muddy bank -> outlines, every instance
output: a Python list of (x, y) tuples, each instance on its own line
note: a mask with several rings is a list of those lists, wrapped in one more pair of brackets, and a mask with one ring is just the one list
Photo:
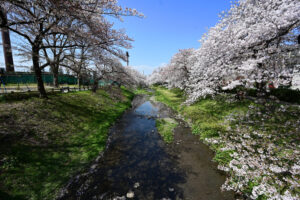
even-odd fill
[(166, 145), (157, 131), (155, 125), (155, 118), (160, 117), (175, 117), (171, 110), (164, 105), (158, 102), (149, 101), (147, 97), (140, 95), (135, 98), (132, 104), (132, 109), (126, 112), (111, 130), (111, 134), (109, 140), (106, 150), (101, 158), (91, 166), (90, 171), (86, 174), (73, 179), (67, 187), (59, 199), (150, 199), (193, 199), (197, 200), (204, 199), (217, 200), (234, 199), (232, 193), (221, 193), (219, 188), (225, 180), (224, 176), (218, 173), (215, 166), (211, 161), (213, 156), (211, 151), (204, 145), (200, 143), (197, 137), (192, 135), (190, 130), (183, 121), (177, 120), (180, 124), (175, 130), (174, 141), (171, 145)]

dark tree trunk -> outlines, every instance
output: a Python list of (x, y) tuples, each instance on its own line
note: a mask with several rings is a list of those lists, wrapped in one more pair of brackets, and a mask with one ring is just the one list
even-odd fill
[[(2, 27), (1, 32), (2, 30), (2, 32), (3, 50), (4, 54), (6, 69), (7, 72), (14, 72), (14, 67), (12, 51), (10, 38), (9, 29), (5, 27)], [(0, 10), (2, 22), (2, 26), (6, 26), (7, 24), (7, 20), (5, 11), (0, 7)]]
[(93, 83), (92, 92), (96, 93), (96, 92), (98, 88), (98, 86), (99, 80), (97, 80), (95, 79)]
[(38, 88), (39, 93), (41, 98), (47, 98), (47, 96), (43, 81), (42, 77), (42, 73), (41, 69), (39, 65), (39, 48), (34, 46), (32, 48), (32, 54), (33, 68), (36, 76)]
[(55, 88), (58, 88), (59, 86), (59, 68), (55, 63), (52, 67), (51, 65), (53, 76), (53, 84)]

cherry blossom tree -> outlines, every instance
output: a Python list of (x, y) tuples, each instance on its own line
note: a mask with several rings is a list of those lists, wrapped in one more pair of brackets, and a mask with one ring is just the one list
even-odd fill
[(135, 69), (129, 66), (128, 67), (124, 67), (125, 71), (127, 76), (122, 79), (121, 80), (122, 85), (124, 85), (128, 87), (141, 88), (145, 87), (147, 86), (146, 77), (138, 71)]
[(166, 66), (163, 66), (153, 71), (153, 73), (149, 76), (147, 78), (147, 83), (150, 85), (160, 85), (167, 84), (167, 80), (169, 76), (168, 75), (168, 65), (164, 65)]
[(196, 60), (195, 56), (194, 58), (194, 53), (195, 49), (190, 48), (192, 49), (185, 49), (179, 50), (179, 52), (174, 55), (168, 65), (169, 71), (171, 72), (169, 77), (168, 78), (168, 86), (174, 88), (176, 88), (185, 89), (187, 85), (186, 84), (188, 80), (190, 75), (190, 71)]
[(88, 77), (84, 76), (84, 75), (88, 74), (87, 72), (89, 64), (90, 54), (89, 48), (88, 46), (80, 45), (82, 47), (78, 48), (77, 47), (71, 48), (69, 48), (65, 53), (65, 58), (61, 64), (60, 65), (65, 68), (71, 70), (75, 75), (77, 78), (77, 84), (79, 89), (80, 89), (82, 84), (81, 84), (83, 79)]
[[(44, 42), (45, 46), (55, 46), (51, 48), (42, 48), (43, 52), (43, 56), (47, 64), (48, 63), (49, 64), (51, 72), (53, 73), (53, 86), (57, 88), (59, 87), (59, 83), (58, 79), (59, 71), (61, 65), (66, 57), (65, 50), (67, 49), (63, 47), (70, 45), (68, 43), (68, 36), (63, 34), (53, 34), (45, 38)], [(57, 49), (56, 46), (60, 46)]]
[[(233, 4), (230, 10), (224, 13), (219, 23), (210, 29), (208, 33), (203, 36), (201, 40), (201, 47), (194, 52), (197, 60), (191, 71), (191, 76), (189, 83), (190, 103), (203, 96), (218, 93), (222, 87), (232, 88), (236, 86), (241, 85), (248, 87), (252, 87), (257, 83), (264, 86), (268, 81), (275, 82), (277, 85), (286, 84), (291, 80), (292, 65), (287, 65), (290, 59), (289, 55), (294, 54), (300, 49), (297, 43), (297, 37), (293, 37), (291, 33), (297, 33), (300, 20), (300, 2), (291, 0), (282, 0), (270, 1), (262, 0), (256, 1), (248, 0), (244, 0)], [(292, 36), (288, 40), (287, 35)]]
[(70, 40), (76, 41), (77, 39), (84, 40), (87, 44), (101, 48), (115, 55), (119, 55), (121, 51), (119, 47), (126, 48), (130, 48), (130, 38), (124, 32), (113, 29), (113, 24), (108, 22), (105, 17), (107, 15), (121, 19), (122, 16), (131, 16), (140, 15), (135, 9), (124, 9), (117, 5), (117, 1), (113, 0), (108, 1), (90, 0), (76, 0), (72, 1), (54, 0), (47, 0), (43, 1), (33, 0), (25, 0), (21, 1), (15, 0), (6, 0), (1, 2), (1, 7), (7, 11), (7, 23), (1, 23), (1, 28), (7, 28), (13, 32), (25, 38), (32, 49), (32, 56), (33, 68), (37, 78), (38, 87), (41, 97), (47, 97), (41, 74), (42, 70), (47, 64), (40, 66), (40, 50), (46, 48), (61, 48), (60, 46), (46, 45), (42, 45), (45, 38), (51, 35), (62, 34), (67, 35)]

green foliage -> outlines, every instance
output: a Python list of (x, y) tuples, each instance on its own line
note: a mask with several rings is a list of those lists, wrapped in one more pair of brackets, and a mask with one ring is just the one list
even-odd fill
[[(10, 136), (0, 137), (1, 144), (0, 147), (0, 199), (54, 199), (57, 192), (72, 176), (82, 170), (104, 150), (106, 144), (108, 129), (120, 115), (130, 106), (130, 102), (133, 97), (133, 93), (124, 88), (120, 89), (112, 88), (113, 94), (100, 89), (95, 95), (88, 91), (64, 94), (53, 95), (47, 100), (36, 98), (31, 98), (27, 100), (10, 103), (0, 103), (0, 111), (1, 127), (9, 132)], [(9, 120), (16, 126), (9, 128), (5, 120)], [(120, 96), (120, 100), (115, 98), (117, 92)]]
[(156, 126), (159, 132), (166, 143), (171, 143), (174, 139), (174, 135), (173, 131), (175, 127), (176, 128), (178, 124), (175, 120), (168, 118), (163, 118), (161, 119), (157, 119), (156, 122)]
[(184, 97), (184, 91), (178, 88), (173, 88), (170, 90), (174, 95), (175, 93), (175, 97), (179, 97), (180, 98)]
[(255, 89), (251, 89), (253, 88), (249, 89), (246, 91), (246, 95), (248, 96), (257, 97), (257, 92), (259, 92)]
[(214, 156), (213, 160), (225, 166), (229, 164), (229, 163), (232, 159), (233, 158), (229, 155), (231, 154), (235, 151), (231, 150), (223, 151), (217, 150), (216, 153), (215, 158)]
[[(292, 103), (296, 103), (300, 104), (300, 91), (298, 90), (294, 90), (284, 87), (279, 87), (281, 88), (271, 89), (270, 92), (266, 92), (266, 97), (270, 96), (274, 96), (278, 98), (279, 100)], [(259, 90), (252, 88), (245, 88), (240, 86), (230, 90), (229, 90), (224, 91), (227, 93), (236, 94), (240, 91), (244, 91), (245, 95), (248, 96), (257, 97), (257, 92), (258, 94)]]
[(273, 89), (270, 91), (270, 95), (276, 96), (279, 100), (293, 103), (297, 103), (300, 104), (300, 91), (298, 90), (293, 90), (285, 88), (279, 88), (277, 89)]

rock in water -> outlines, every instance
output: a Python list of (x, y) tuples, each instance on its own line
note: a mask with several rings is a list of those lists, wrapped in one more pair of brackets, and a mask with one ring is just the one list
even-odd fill
[(114, 200), (126, 200), (126, 197), (124, 196), (120, 196), (122, 197), (116, 197), (112, 199)]
[(140, 185), (138, 182), (134, 184), (134, 188), (138, 188)]
[(126, 197), (130, 199), (133, 198), (134, 198), (134, 192), (130, 191), (126, 194)]

